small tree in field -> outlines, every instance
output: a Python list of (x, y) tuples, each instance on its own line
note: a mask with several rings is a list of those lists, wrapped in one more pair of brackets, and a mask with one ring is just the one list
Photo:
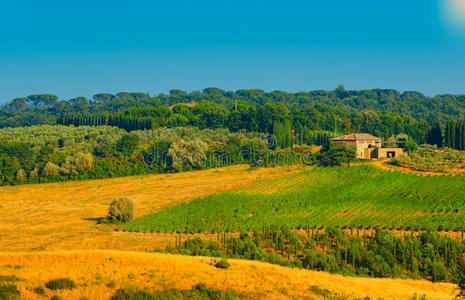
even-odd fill
[(133, 219), (135, 206), (134, 201), (131, 199), (126, 197), (122, 197), (122, 198), (113, 199), (110, 205), (108, 216), (108, 219), (115, 221), (123, 222), (127, 222)]
[(230, 265), (228, 261), (226, 261), (228, 260), (223, 258), (223, 259), (216, 263), (215, 266), (216, 268), (227, 269), (231, 266)]
[(356, 152), (355, 147), (344, 144), (336, 143), (331, 143), (329, 149), (323, 153), (320, 161), (323, 166), (339, 166), (345, 163), (351, 164), (349, 163), (356, 158)]

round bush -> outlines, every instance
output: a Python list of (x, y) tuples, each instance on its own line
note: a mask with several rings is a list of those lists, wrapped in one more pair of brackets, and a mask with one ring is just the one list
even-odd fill
[(45, 291), (44, 287), (40, 286), (37, 287), (33, 289), (35, 290), (33, 290), (34, 292), (35, 293), (39, 295), (45, 295)]
[[(140, 299), (147, 300), (151, 300), (160, 299), (155, 297), (155, 295), (149, 292), (142, 290), (138, 287), (134, 285), (129, 285), (117, 291), (117, 293), (110, 299), (113, 300), (136, 300)], [(173, 298), (171, 299), (175, 299), (177, 298)]]
[(58, 278), (56, 279), (55, 279), (48, 281), (45, 285), (48, 289), (53, 290), (72, 289), (76, 287), (76, 285), (74, 281), (68, 278)]
[(135, 204), (134, 203), (132, 199), (124, 197), (120, 198), (118, 198), (111, 201), (109, 212), (109, 218), (120, 221), (121, 222), (127, 222), (133, 219), (134, 215)]
[(17, 286), (14, 284), (0, 284), (0, 299), (19, 299), (20, 295), (20, 293), (17, 289)]
[(230, 266), (229, 262), (225, 259), (220, 260), (216, 265), (215, 263), (215, 267), (223, 269), (228, 269)]

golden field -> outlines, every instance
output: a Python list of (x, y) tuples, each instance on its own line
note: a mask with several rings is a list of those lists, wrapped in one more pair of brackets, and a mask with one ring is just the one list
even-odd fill
[[(174, 238), (171, 234), (159, 234), (127, 233), (114, 231), (115, 226), (107, 225), (97, 225), (97, 220), (106, 216), (110, 201), (114, 198), (125, 196), (132, 198), (136, 204), (136, 217), (200, 197), (229, 190), (248, 187), (260, 182), (267, 181), (289, 175), (302, 170), (302, 167), (252, 168), (245, 165), (224, 168), (171, 174), (158, 174), (96, 180), (72, 181), (56, 183), (0, 187), (0, 250), (5, 251), (85, 250), (90, 249), (142, 250), (147, 248), (164, 247), (169, 243), (173, 242)], [(385, 164), (376, 161), (373, 165), (383, 168), (388, 168)], [(268, 193), (275, 189), (270, 181)]]
[(215, 193), (247, 186), (298, 171), (297, 167), (292, 168), (284, 167), (269, 169), (262, 168), (252, 169), (248, 166), (243, 165), (224, 168), (171, 174), (147, 175), (97, 180), (75, 181), (56, 183), (7, 187), (0, 187), (0, 250), (7, 251), (81, 250), (94, 249), (141, 250), (146, 248), (163, 247), (174, 240), (174, 236), (169, 234), (131, 234), (114, 231), (114, 225), (97, 225), (97, 218), (106, 217), (110, 201), (114, 198), (125, 196), (132, 198), (136, 204), (136, 217), (200, 197)]
[[(191, 289), (196, 283), (204, 283), (211, 287), (223, 289), (232, 288), (245, 293), (251, 298), (291, 299), (314, 299), (318, 297), (308, 289), (313, 286), (354, 297), (365, 297), (391, 299), (410, 299), (415, 294), (426, 295), (428, 299), (453, 299), (455, 285), (412, 280), (355, 278), (305, 270), (293, 269), (252, 261), (230, 260), (232, 267), (224, 271), (208, 265), (209, 258), (138, 252), (145, 249), (163, 248), (168, 244), (174, 244), (175, 235), (167, 233), (158, 234), (117, 232), (114, 225), (98, 225), (96, 221), (106, 215), (110, 201), (115, 197), (129, 196), (136, 202), (136, 217), (200, 197), (215, 193), (247, 187), (262, 182), (293, 175), (303, 167), (285, 167), (252, 169), (247, 166), (236, 166), (226, 168), (171, 174), (147, 175), (118, 178), (8, 187), (0, 187), (0, 275), (14, 275), (22, 279), (16, 283), (21, 293), (21, 299), (38, 299), (31, 289), (45, 284), (48, 280), (61, 277), (70, 277), (78, 283), (76, 290), (57, 292), (64, 299), (77, 299), (83, 295), (93, 299), (108, 299), (116, 290), (129, 284), (133, 284), (155, 290), (170, 288)], [(47, 290), (47, 296), (51, 297), (53, 293)]]
[[(114, 251), (95, 251), (61, 251), (49, 253), (0, 254), (0, 275), (15, 275), (22, 280), (17, 283), (23, 299), (36, 299), (40, 297), (32, 291), (35, 287), (44, 285), (48, 280), (67, 276), (77, 282), (78, 288), (54, 293), (47, 290), (47, 296), (60, 295), (64, 299), (77, 299), (85, 295), (90, 299), (109, 299), (119, 288), (132, 284), (154, 291), (169, 288), (189, 289), (199, 283), (205, 283), (209, 286), (220, 289), (232, 288), (247, 295), (251, 299), (319, 299), (309, 290), (313, 286), (328, 290), (335, 294), (346, 295), (353, 299), (367, 296), (373, 299), (411, 299), (414, 294), (424, 295), (429, 299), (452, 299), (455, 287), (451, 284), (422, 281), (390, 279), (356, 278), (313, 271), (288, 268), (254, 261), (230, 260), (231, 266), (228, 270), (218, 269), (210, 265), (210, 258), (171, 255), (167, 254)], [(108, 288), (110, 282), (114, 283)]]

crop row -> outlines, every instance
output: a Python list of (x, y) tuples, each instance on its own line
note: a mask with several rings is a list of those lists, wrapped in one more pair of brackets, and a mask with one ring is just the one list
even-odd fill
[(412, 229), (463, 230), (465, 226), (465, 176), (420, 176), (380, 170), (367, 166), (355, 167), (317, 168), (256, 185), (251, 188), (209, 196), (144, 216), (124, 226), (120, 229), (143, 231), (163, 231), (200, 232), (219, 230), (259, 229), (263, 224), (278, 225), (285, 225), (295, 228), (308, 226), (323, 227), (330, 226), (355, 228)]

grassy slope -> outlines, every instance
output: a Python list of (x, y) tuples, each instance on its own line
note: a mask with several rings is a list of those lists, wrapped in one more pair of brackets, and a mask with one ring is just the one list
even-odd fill
[(368, 228), (376, 226), (395, 229), (405, 229), (417, 227), (421, 229), (426, 227), (452, 229), (464, 227), (463, 216), (465, 209), (465, 195), (463, 191), (465, 184), (465, 176), (428, 176), (424, 177), (396, 172), (383, 171), (370, 166), (355, 166), (342, 168), (316, 168), (258, 184), (254, 186), (194, 200), (188, 204), (184, 204), (142, 217), (122, 227), (131, 230), (168, 230), (207, 231), (213, 229), (259, 229), (265, 224), (286, 224), (292, 227), (311, 225), (320, 226), (356, 226), (361, 225)]
[[(138, 216), (213, 193), (245, 187), (261, 182), (295, 173), (296, 169), (283, 168), (250, 170), (246, 165), (223, 169), (165, 175), (154, 175), (98, 180), (9, 187), (0, 187), (0, 248), (4, 251), (96, 249), (140, 250), (146, 248), (163, 247), (174, 240), (173, 235), (114, 232), (111, 226), (97, 226), (92, 219), (105, 216), (109, 201), (114, 197), (128, 195), (136, 200)], [(168, 287), (189, 288), (201, 281), (218, 288), (232, 287), (255, 296), (270, 292), (269, 298), (282, 298), (287, 291), (288, 295), (313, 297), (307, 289), (313, 285), (336, 292), (340, 291), (361, 296), (409, 299), (414, 293), (427, 295), (429, 299), (450, 299), (454, 286), (449, 284), (434, 284), (424, 281), (353, 278), (304, 270), (290, 269), (258, 262), (233, 260), (231, 269), (225, 272), (208, 266), (208, 258), (111, 251), (66, 251), (33, 253), (0, 253), (0, 275), (14, 274), (24, 280), (17, 283), (25, 299), (37, 299), (30, 289), (50, 279), (69, 275), (81, 285), (78, 290), (61, 293), (65, 299), (76, 299), (78, 295), (86, 295), (93, 299), (101, 299), (111, 295), (118, 288), (130, 283), (157, 289)], [(104, 285), (114, 280), (116, 284), (115, 288), (109, 288)], [(149, 276), (150, 270), (157, 270), (154, 279)], [(9, 268), (5, 265), (21, 265), (19, 269)], [(132, 273), (136, 276), (132, 280), (128, 276)], [(265, 194), (272, 191), (265, 187)]]
[(136, 203), (136, 217), (200, 197), (228, 190), (232, 190), (282, 176), (296, 170), (291, 168), (259, 169), (251, 169), (246, 165), (226, 168), (173, 174), (147, 175), (130, 177), (106, 179), (8, 187), (0, 187), (0, 250), (6, 251), (97, 249), (141, 250), (147, 247), (165, 247), (168, 242), (172, 242), (174, 238), (169, 235), (130, 235), (114, 231), (112, 226), (96, 225), (96, 219), (106, 216), (111, 199), (122, 196), (130, 196)]
[[(129, 284), (134, 284), (154, 290), (169, 288), (188, 289), (198, 283), (205, 283), (210, 286), (221, 289), (233, 288), (240, 292), (245, 292), (252, 298), (282, 299), (289, 298), (317, 298), (308, 290), (312, 286), (317, 286), (322, 289), (327, 289), (332, 292), (361, 297), (368, 296), (374, 299), (381, 297), (388, 299), (410, 299), (415, 294), (426, 295), (428, 299), (452, 299), (455, 287), (451, 284), (409, 280), (356, 278), (305, 270), (292, 269), (264, 263), (240, 260), (230, 260), (231, 265), (230, 269), (224, 270), (215, 268), (209, 265), (210, 258), (169, 255), (165, 254), (109, 251), (75, 251), (71, 252), (0, 254), (0, 275), (15, 275), (22, 280), (17, 283), (23, 299), (38, 299), (31, 290), (51, 279), (62, 277), (69, 277), (78, 283), (78, 289), (58, 292), (65, 299), (76, 299), (83, 295), (93, 299), (108, 299), (116, 290)], [(114, 287), (106, 286), (114, 280)], [(53, 295), (50, 291), (46, 291), (49, 297)], [(16, 270), (15, 265), (21, 266)]]

